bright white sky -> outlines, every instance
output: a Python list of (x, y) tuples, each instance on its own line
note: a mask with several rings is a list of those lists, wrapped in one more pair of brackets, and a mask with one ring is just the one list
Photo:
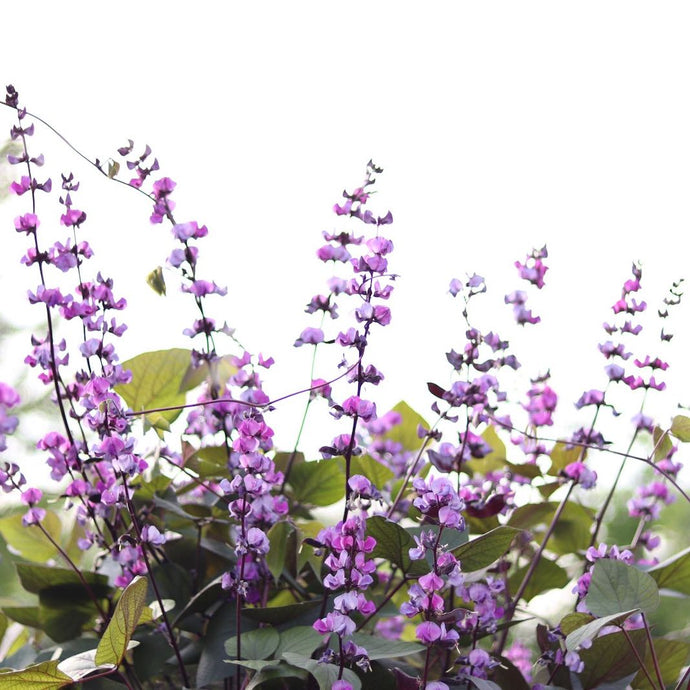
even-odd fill
[[(374, 335), (371, 359), (388, 377), (378, 393), (380, 413), (403, 397), (428, 417), (427, 379), (447, 384), (451, 374), (443, 353), (462, 346), (459, 309), (446, 292), (451, 278), (477, 271), (490, 285), (476, 323), (510, 338), (531, 377), (550, 367), (562, 398), (559, 421), (568, 428), (571, 404), (585, 388), (602, 387), (601, 328), (634, 260), (642, 259), (647, 302), (656, 307), (673, 280), (687, 274), (690, 165), (690, 6), (684, 2), (548, 2), (228, 2), (222, 15), (208, 2), (35, 2), (4, 24), (0, 50), (2, 84), (14, 83), (28, 109), (48, 120), (89, 156), (106, 159), (129, 138), (151, 145), (165, 173), (177, 181), (178, 218), (207, 224), (211, 234), (201, 245), (201, 274), (229, 287), (227, 300), (212, 299), (211, 315), (228, 320), (250, 351), (274, 355), (279, 364), (267, 374), (269, 394), (277, 395), (307, 384), (310, 351), (290, 347), (303, 327), (316, 324), (302, 309), (333, 272), (315, 259), (321, 232), (337, 226), (330, 209), (344, 187), (358, 186), (369, 158), (384, 167), (374, 208), (393, 211), (391, 268), (401, 276), (392, 300), (393, 324)], [(76, 204), (90, 215), (84, 231), (105, 268), (130, 303), (130, 331), (119, 348), (123, 359), (143, 350), (189, 345), (180, 332), (195, 316), (185, 302), (159, 298), (145, 286), (145, 275), (164, 260), (173, 245), (168, 229), (149, 225), (147, 200), (90, 172), (55, 137), (34, 138), (54, 179), (70, 168), (83, 180)], [(549, 248), (547, 287), (530, 302), (545, 324), (512, 337), (503, 295), (519, 286), (513, 262), (544, 242)], [(16, 265), (25, 241), (12, 230), (11, 218), (26, 209), (20, 198), (0, 205), (4, 246), (0, 282), (2, 311), (27, 324), (39, 315), (14, 305), (36, 278)], [(668, 327), (679, 335), (665, 354), (672, 360), (670, 396), (661, 414), (671, 415), (676, 402), (688, 403), (688, 303), (684, 303)], [(282, 447), (291, 445), (300, 404), (285, 407), (286, 421), (274, 420)], [(39, 210), (45, 228), (57, 227), (58, 211), (45, 203)], [(13, 114), (0, 109), (0, 125), (9, 131)], [(13, 364), (3, 357), (0, 372), (14, 372)]]

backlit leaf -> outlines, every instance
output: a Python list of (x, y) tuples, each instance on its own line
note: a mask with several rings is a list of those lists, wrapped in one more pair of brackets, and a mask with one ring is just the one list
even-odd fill
[[(4, 517), (0, 519), (0, 532), (7, 543), (25, 559), (37, 562), (44, 562), (56, 556), (57, 552), (55, 547), (37, 526), (26, 527), (22, 523), (22, 513)], [(42, 525), (55, 542), (60, 543), (62, 524), (60, 519), (54, 511), (47, 510)]]
[[(180, 388), (191, 359), (191, 350), (174, 348), (167, 350), (162, 350), (143, 353), (122, 363), (122, 367), (132, 372), (132, 379), (129, 383), (116, 386), (115, 390), (125, 401), (133, 411), (183, 405), (185, 401), (185, 393)], [(178, 417), (181, 409), (168, 411), (150, 413), (146, 418), (152, 426), (165, 429)]]
[(129, 642), (138, 624), (145, 606), (148, 583), (146, 578), (137, 576), (127, 587), (121, 595), (117, 603), (112, 617), (98, 645), (95, 660), (96, 665), (107, 664), (119, 665), (127, 650)]
[(5, 690), (56, 690), (72, 684), (72, 678), (58, 669), (59, 660), (52, 660), (36, 664), (22, 670), (0, 673), (0, 689)]
[(587, 451), (579, 447), (567, 448), (565, 443), (558, 441), (549, 454), (551, 461), (551, 466), (548, 472), (551, 475), (556, 475), (570, 463), (584, 460)]
[(395, 426), (383, 435), (384, 438), (401, 444), (403, 450), (410, 451), (417, 451), (422, 445), (423, 441), (417, 434), (418, 425), (422, 425), (427, 430), (429, 426), (422, 416), (414, 410), (405, 402), (402, 401), (393, 407), (392, 411), (401, 415), (401, 423)]
[(686, 442), (690, 441), (690, 417), (682, 415), (676, 415), (673, 420), (670, 431), (676, 438), (682, 442)]

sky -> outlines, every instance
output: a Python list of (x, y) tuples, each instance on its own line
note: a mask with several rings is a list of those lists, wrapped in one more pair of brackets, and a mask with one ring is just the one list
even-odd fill
[[(42, 0), (1, 29), (0, 75), (19, 90), (22, 104), (51, 123), (87, 156), (106, 160), (130, 138), (139, 150), (149, 143), (165, 174), (176, 180), (177, 218), (207, 224), (210, 236), (201, 245), (202, 273), (229, 288), (227, 300), (210, 303), (213, 316), (227, 320), (248, 350), (274, 356), (278, 363), (266, 376), (269, 394), (278, 396), (308, 384), (310, 352), (291, 347), (303, 327), (318, 325), (302, 310), (334, 271), (315, 260), (323, 231), (339, 227), (331, 210), (344, 188), (359, 186), (369, 158), (385, 169), (376, 184), (375, 210), (393, 212), (391, 270), (400, 275), (390, 304), (394, 321), (372, 337), (371, 360), (387, 375), (377, 395), (380, 413), (403, 398), (428, 417), (427, 380), (448, 385), (452, 376), (444, 353), (463, 344), (459, 304), (448, 295), (449, 280), (476, 272), (486, 277), (489, 292), (476, 301), (476, 325), (507, 334), (529, 378), (550, 370), (562, 400), (557, 420), (568, 429), (573, 403), (583, 390), (604, 385), (598, 342), (633, 261), (642, 261), (645, 299), (656, 308), (673, 281), (688, 274), (690, 151), (690, 6), (684, 2), (348, 2), (226, 2), (221, 16), (215, 4), (181, 2), (55, 3)], [(174, 295), (162, 299), (145, 286), (146, 274), (164, 261), (173, 245), (167, 228), (150, 225), (147, 199), (99, 176), (52, 135), (39, 128), (34, 145), (46, 154), (46, 169), (57, 180), (62, 170), (72, 170), (83, 183), (77, 199), (90, 218), (83, 229), (106, 273), (131, 304), (125, 319), (131, 327), (119, 347), (122, 360), (144, 350), (190, 346), (181, 332), (195, 316), (191, 307)], [(30, 327), (40, 316), (18, 301), (36, 278), (16, 263), (25, 250), (11, 219), (26, 210), (20, 198), (0, 203), (4, 258), (0, 272), (0, 307), (13, 321)], [(520, 286), (513, 262), (546, 243), (549, 255), (545, 289), (529, 299), (544, 322), (534, 329), (513, 329), (503, 296)], [(684, 302), (668, 326), (677, 338), (662, 352), (651, 337), (648, 353), (670, 359), (668, 397), (655, 403), (661, 418), (669, 420), (678, 402), (687, 404), (689, 312)], [(291, 446), (303, 402), (291, 401), (276, 424), (280, 445)], [(5, 344), (0, 374), (16, 373), (9, 354), (28, 346)], [(45, 205), (45, 228), (59, 217), (54, 201)], [(0, 125), (9, 131), (13, 113), (0, 109)], [(335, 327), (352, 325), (346, 312)]]

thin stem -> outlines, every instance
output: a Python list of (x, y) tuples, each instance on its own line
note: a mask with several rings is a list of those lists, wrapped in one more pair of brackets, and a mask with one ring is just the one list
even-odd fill
[[(654, 688), (657, 687), (654, 680), (650, 674), (644, 663), (628, 632), (625, 628), (621, 628), (622, 631), (630, 647), (632, 652), (651, 686)], [(664, 690), (663, 683), (660, 687), (660, 690)]]
[(156, 581), (148, 558), (146, 545), (141, 536), (141, 530), (136, 512), (130, 496), (127, 484), (127, 477), (123, 474), (121, 476), (126, 505), (134, 528), (137, 539), (137, 543), (140, 544), (143, 559), (157, 601), (161, 610), (161, 614), (165, 627), (167, 631), (169, 640), (175, 654), (183, 681), (185, 686), (190, 686), (188, 675), (171, 625)]
[(174, 411), (197, 407), (222, 403), (233, 403), (251, 408), (262, 409), (270, 408), (276, 404), (290, 398), (322, 388), (326, 385), (330, 385), (348, 375), (357, 365), (356, 362), (344, 372), (336, 377), (323, 384), (312, 386), (275, 398), (264, 403), (254, 403), (243, 400), (232, 398), (219, 398), (217, 399), (164, 407), (150, 408), (134, 411), (129, 411), (125, 412), (125, 416), (132, 417), (153, 413), (169, 411)]
[(595, 544), (606, 513), (616, 490), (629, 456), (629, 452), (631, 451), (640, 429), (636, 429), (631, 439), (624, 457), (619, 467), (615, 478), (602, 506), (595, 517), (594, 527), (590, 541), (590, 547)]
[[(287, 463), (279, 493), (283, 494), (291, 472), (297, 453), (302, 434), (306, 423), (307, 415), (313, 399), (310, 395), (307, 400), (291, 455)], [(313, 382), (314, 378), (315, 366), (318, 343), (314, 345), (313, 350), (310, 371), (310, 382)], [(323, 325), (323, 321), (325, 317), (325, 312), (321, 320), (321, 325)]]
[[(682, 686), (684, 682), (690, 678), (690, 665), (686, 670), (677, 684), (673, 690), (682, 690)], [(690, 690), (690, 680), (686, 686), (686, 690)]]
[(654, 642), (652, 637), (650, 628), (644, 612), (641, 612), (641, 616), (643, 621), (649, 649), (652, 659), (656, 675), (659, 682), (659, 687), (663, 690), (665, 686), (662, 674), (660, 669), (659, 662), (654, 646)]
[(571, 482), (566, 493), (555, 512), (542, 541), (537, 551), (531, 561), (527, 571), (507, 610), (505, 617), (506, 626), (503, 630), (496, 649), (496, 654), (501, 654), (505, 645), (509, 631), (509, 625), (515, 613), (517, 606), (537, 568), (541, 557), (547, 545), (566, 506), (575, 485), (575, 483)]
[[(592, 450), (596, 450), (617, 456), (639, 461), (652, 467), (655, 471), (666, 479), (689, 504), (690, 502), (690, 495), (682, 489), (674, 478), (668, 473), (656, 465), (650, 457), (639, 456), (605, 447), (601, 447), (597, 445), (573, 440), (569, 440), (565, 442), (569, 445)], [(498, 426), (521, 434), (526, 438), (537, 441), (554, 443), (563, 442), (562, 439), (557, 439), (529, 434), (513, 426), (492, 418), (492, 419)]]

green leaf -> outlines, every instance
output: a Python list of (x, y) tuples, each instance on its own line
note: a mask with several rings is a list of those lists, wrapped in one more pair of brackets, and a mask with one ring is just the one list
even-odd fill
[(547, 473), (553, 476), (558, 475), (561, 470), (571, 463), (579, 460), (583, 461), (586, 456), (586, 451), (579, 447), (575, 447), (568, 449), (565, 443), (559, 441), (554, 446), (552, 450), (549, 454), (551, 461), (551, 466)]
[(654, 456), (655, 462), (666, 458), (673, 448), (673, 444), (671, 440), (668, 432), (666, 432), (658, 426), (655, 426), (653, 430), (653, 438), (655, 450), (654, 451)]
[(392, 411), (401, 414), (401, 423), (395, 426), (383, 435), (384, 438), (400, 444), (404, 450), (412, 452), (417, 451), (422, 447), (423, 440), (418, 437), (417, 432), (417, 428), (420, 424), (427, 430), (429, 426), (422, 416), (415, 411), (405, 402), (401, 401), (393, 407)]
[(287, 556), (289, 547), (296, 548), (295, 537), (295, 527), (288, 522), (282, 521), (274, 524), (270, 529), (267, 534), (270, 546), (268, 553), (266, 555), (266, 563), (276, 583), (277, 583), (286, 565)]
[(136, 577), (121, 594), (112, 617), (98, 645), (95, 660), (98, 665), (111, 663), (118, 667), (127, 650), (129, 642), (138, 624), (145, 606), (148, 583), (147, 579), (143, 577)]
[(464, 467), (470, 474), (475, 473), (485, 474), (489, 472), (498, 471), (503, 469), (507, 463), (506, 456), (506, 449), (505, 445), (498, 435), (495, 426), (490, 425), (482, 432), (481, 436), (488, 445), (492, 448), (491, 452), (482, 458), (472, 459), (467, 462)]
[(351, 638), (356, 644), (366, 648), (370, 661), (390, 659), (398, 657), (410, 656), (422, 652), (427, 648), (417, 643), (407, 642), (400, 640), (391, 640), (375, 635), (370, 635), (363, 633), (354, 633)]
[(56, 642), (61, 643), (79, 637), (85, 628), (92, 627), (91, 623), (99, 612), (90, 600), (67, 597), (64, 598), (43, 592), (39, 596), (40, 601), (39, 612), (39, 628), (43, 630)]
[(0, 689), (5, 690), (56, 690), (72, 684), (72, 678), (58, 669), (59, 660), (52, 660), (33, 665), (23, 670), (0, 673)]
[(162, 267), (158, 266), (147, 275), (146, 282), (159, 296), (166, 296), (166, 285)]
[[(170, 349), (143, 353), (122, 363), (123, 369), (132, 371), (132, 382), (115, 386), (115, 391), (121, 396), (133, 411), (165, 407), (179, 406), (185, 404), (185, 393), (181, 386), (191, 359), (191, 350), (174, 348)], [(151, 426), (165, 430), (182, 413), (180, 409), (153, 413), (145, 416)]]
[(548, 524), (550, 515), (552, 516), (557, 504), (550, 502), (544, 502), (540, 503), (532, 503), (517, 507), (512, 513), (507, 524), (518, 529), (530, 530), (535, 526), (541, 524)]
[(196, 613), (204, 612), (223, 598), (222, 581), (222, 576), (219, 576), (207, 584), (203, 588), (187, 601), (186, 605), (181, 609), (172, 623), (172, 627), (177, 627), (179, 622), (186, 617)]
[(647, 613), (657, 609), (659, 602), (659, 594), (657, 584), (651, 576), (635, 567), (617, 560), (607, 559), (600, 559), (594, 564), (588, 593), (585, 602), (592, 614), (598, 617), (621, 613), (633, 609), (640, 609)]
[(588, 548), (591, 535), (590, 531), (594, 516), (591, 510), (570, 500), (566, 505), (556, 525), (552, 536), (548, 543), (548, 549), (560, 555), (584, 552)]
[[(243, 633), (240, 638), (241, 646), (241, 658), (251, 660), (265, 660), (272, 656), (278, 647), (281, 636), (275, 628), (270, 627), (266, 627)], [(236, 635), (225, 642), (225, 651), (232, 659), (236, 658), (237, 643), (238, 639)]]
[[(315, 679), (319, 686), (319, 690), (330, 690), (339, 676), (340, 670), (339, 666), (332, 664), (325, 664), (307, 657), (297, 654), (287, 652), (282, 655), (289, 664), (308, 671)], [(342, 678), (350, 683), (354, 690), (361, 690), (361, 682), (357, 675), (348, 668), (344, 669)]]
[(574, 613), (569, 613), (563, 617), (559, 625), (562, 633), (567, 636), (568, 634), (594, 620), (593, 616), (586, 613), (576, 612)]
[(505, 463), (506, 470), (515, 475), (527, 478), (531, 480), (542, 475), (542, 473), (539, 467), (536, 463), (528, 463), (514, 464), (510, 462)]
[(506, 526), (500, 526), (454, 549), (453, 554), (460, 561), (462, 572), (470, 572), (484, 569), (491, 565), (508, 551), (513, 540), (521, 530)]
[[(549, 549), (560, 555), (586, 550), (589, 544), (591, 526), (593, 515), (590, 510), (576, 503), (568, 502), (563, 510), (548, 544)], [(559, 505), (558, 501), (529, 504), (517, 508), (510, 517), (507, 524), (511, 526), (536, 532), (536, 527), (550, 524)]]
[[(539, 561), (536, 568), (527, 585), (522, 597), (525, 601), (529, 601), (534, 597), (546, 591), (553, 589), (559, 589), (566, 586), (570, 578), (565, 570), (552, 560), (542, 556)], [(530, 565), (526, 565), (512, 574), (509, 579), (511, 591), (515, 592), (522, 582)]]
[(690, 417), (682, 415), (678, 415), (673, 418), (670, 433), (672, 434), (682, 442), (686, 442), (690, 441)]
[[(202, 688), (214, 682), (235, 674), (235, 665), (222, 663), (225, 656), (224, 647), (225, 641), (236, 633), (235, 621), (236, 615), (236, 608), (234, 603), (226, 602), (217, 608), (213, 613), (204, 631), (202, 639), (203, 644), (196, 675), (196, 686)], [(248, 630), (243, 622), (241, 630)]]
[[(228, 450), (223, 446), (208, 446), (197, 449), (185, 459), (185, 467), (197, 473), (201, 478), (218, 477), (226, 477), (228, 470)], [(193, 447), (189, 445), (187, 447), (190, 451)]]
[[(634, 655), (631, 651), (628, 641), (622, 632), (617, 632), (600, 637), (593, 641), (591, 648), (579, 651), (579, 656), (586, 666), (579, 676), (583, 690), (592, 690), (605, 683), (611, 683), (630, 675), (639, 669), (639, 665)], [(646, 644), (645, 630), (638, 629), (627, 632), (637, 652), (643, 657)]]
[(307, 462), (294, 466), (290, 475), (289, 482), (291, 486), (294, 500), (302, 504), (322, 507), (332, 505), (344, 497), (345, 487), (345, 477), (338, 464), (332, 460), (320, 460), (322, 461)]
[(280, 633), (279, 647), (275, 651), (275, 657), (280, 658), (284, 652), (299, 654), (310, 657), (315, 650), (323, 644), (323, 636), (319, 633), (311, 626), (293, 626)]
[(388, 520), (382, 516), (372, 516), (367, 521), (367, 535), (375, 538), (377, 543), (371, 555), (375, 558), (382, 558), (401, 569), (405, 574), (416, 575), (422, 575), (429, 571), (425, 561), (412, 561), (409, 556), (409, 549), (415, 548), (416, 544), (410, 532), (394, 522)]
[(631, 609), (631, 610), (605, 616), (591, 621), (569, 633), (566, 638), (566, 647), (568, 651), (575, 651), (585, 642), (594, 640), (602, 628), (611, 625), (617, 625), (621, 623), (631, 615), (638, 612), (640, 609)]
[[(56, 548), (37, 526), (27, 527), (22, 524), (22, 513), (4, 517), (0, 519), (0, 532), (7, 543), (25, 559), (37, 562), (44, 562), (56, 556), (57, 552)], [(56, 543), (60, 543), (62, 524), (60, 517), (53, 510), (47, 510), (42, 525)]]
[(230, 377), (238, 371), (237, 367), (232, 363), (232, 357), (227, 355), (219, 358), (211, 363), (204, 362), (198, 366), (194, 367), (190, 361), (188, 365), (179, 387), (179, 392), (185, 392), (194, 389), (206, 380), (218, 389), (224, 387)]
[(290, 621), (293, 625), (298, 625), (302, 624), (301, 618), (304, 622), (313, 620), (314, 612), (319, 610), (322, 603), (321, 599), (317, 599), (283, 606), (260, 608), (247, 608), (242, 611), (244, 617), (257, 623), (269, 623), (276, 626)]
[(683, 594), (690, 595), (690, 548), (687, 548), (664, 562), (655, 566), (646, 572), (653, 577), (660, 589), (669, 589)]
[(11, 620), (21, 624), (22, 625), (39, 629), (41, 628), (40, 608), (37, 606), (22, 606), (18, 607), (3, 607), (3, 613)]
[[(63, 597), (67, 597), (79, 591), (82, 598), (88, 596), (81, 579), (73, 570), (69, 569), (22, 563), (17, 563), (16, 569), (23, 588), (28, 592), (38, 594), (50, 592)], [(105, 575), (91, 572), (82, 572), (81, 576), (88, 585), (93, 593), (99, 598), (106, 597), (112, 590)]]
[[(299, 678), (302, 682), (301, 687), (306, 687), (306, 681), (308, 677), (308, 673), (302, 669), (299, 669), (286, 663), (281, 663), (277, 665), (268, 665), (263, 668), (252, 677), (245, 690), (253, 690), (268, 681), (273, 680), (287, 678)], [(286, 684), (285, 687), (295, 687), (291, 684)]]
[[(392, 470), (368, 455), (362, 455), (351, 457), (351, 469), (350, 476), (357, 475), (363, 475), (373, 483), (377, 488), (381, 488), (395, 476)], [(345, 460), (342, 456), (336, 459), (344, 474), (345, 466)]]
[[(656, 638), (653, 643), (655, 652), (665, 687), (675, 683), (687, 661), (690, 650), (690, 643), (679, 640), (671, 640), (663, 638)], [(636, 690), (656, 690), (649, 682), (644, 673), (639, 672), (631, 686)], [(645, 667), (651, 671), (654, 667), (651, 651), (648, 645), (644, 658)], [(652, 671), (652, 678), (656, 677)]]

